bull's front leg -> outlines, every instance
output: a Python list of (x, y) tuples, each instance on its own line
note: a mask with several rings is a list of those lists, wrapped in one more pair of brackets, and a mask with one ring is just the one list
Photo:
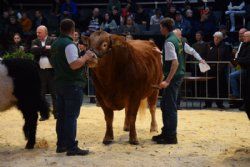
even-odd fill
[(137, 114), (139, 108), (140, 102), (140, 101), (138, 102), (134, 101), (130, 101), (130, 103), (128, 107), (128, 114), (127, 116), (129, 120), (130, 133), (129, 134), (129, 143), (134, 145), (138, 145), (139, 143), (138, 139), (137, 138), (136, 128), (135, 126)]
[(103, 109), (105, 115), (106, 127), (106, 131), (105, 136), (103, 140), (103, 144), (107, 145), (112, 143), (114, 139), (113, 132), (113, 114), (114, 116), (113, 110), (107, 109)]

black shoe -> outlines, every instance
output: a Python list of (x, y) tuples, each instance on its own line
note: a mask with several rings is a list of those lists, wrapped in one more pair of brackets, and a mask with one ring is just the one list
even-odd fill
[(48, 119), (49, 118), (44, 118), (42, 117), (38, 120), (40, 121), (44, 121)]
[(154, 136), (152, 137), (152, 141), (158, 142), (157, 141), (162, 139), (165, 138), (165, 135), (161, 134), (160, 135)]
[(211, 108), (213, 106), (211, 105), (204, 105), (202, 108), (204, 109)]
[(156, 140), (157, 144), (177, 144), (178, 143), (177, 138), (176, 136), (170, 136), (172, 137), (167, 137), (160, 139), (157, 141)]
[(83, 156), (89, 154), (89, 150), (83, 150), (77, 147), (77, 148), (71, 151), (67, 151), (66, 155), (69, 156), (78, 156), (76, 155)]
[(57, 147), (56, 152), (57, 153), (63, 153), (67, 151), (67, 148), (65, 147)]
[(218, 105), (217, 107), (220, 109), (224, 110), (225, 108), (225, 106), (223, 105)]
[(245, 105), (244, 103), (239, 109), (241, 111), (245, 111), (246, 110)]

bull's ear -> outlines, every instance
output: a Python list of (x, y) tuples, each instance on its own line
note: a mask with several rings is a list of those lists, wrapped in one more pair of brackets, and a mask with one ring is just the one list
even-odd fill
[(111, 46), (114, 47), (125, 47), (126, 45), (126, 38), (123, 36), (115, 35), (111, 35), (110, 38)]
[(90, 46), (90, 38), (87, 36), (82, 35), (81, 38), (82, 41), (87, 44), (87, 48), (91, 47)]

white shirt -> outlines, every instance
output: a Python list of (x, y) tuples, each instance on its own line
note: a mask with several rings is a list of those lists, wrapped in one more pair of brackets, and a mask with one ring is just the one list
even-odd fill
[(67, 45), (65, 49), (65, 53), (68, 64), (70, 64), (78, 59), (78, 50), (75, 44), (70, 44), (68, 45)]
[(165, 50), (165, 61), (167, 61), (176, 60), (177, 58), (177, 56), (174, 44), (171, 42), (165, 42), (164, 46)]
[(201, 56), (198, 54), (200, 53), (198, 53), (190, 46), (186, 43), (184, 45), (184, 52), (195, 57), (198, 61), (202, 60)]
[[(39, 61), (39, 65), (41, 69), (47, 69), (52, 68), (52, 66), (49, 61), (48, 57), (45, 57), (41, 56)], [(42, 48), (43, 46), (44, 48), (47, 38), (47, 36), (44, 41), (41, 41)]]
[(243, 43), (244, 42), (240, 42), (239, 48), (238, 49), (235, 55), (235, 58), (238, 58), (238, 55), (240, 51), (241, 47)]

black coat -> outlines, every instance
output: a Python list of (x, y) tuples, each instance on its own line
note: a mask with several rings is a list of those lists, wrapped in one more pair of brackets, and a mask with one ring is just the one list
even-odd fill
[[(51, 46), (53, 44), (54, 40), (55, 39), (48, 36), (45, 42), (45, 46), (43, 48), (41, 41), (39, 39), (35, 39), (32, 41), (31, 48), (31, 53), (34, 54), (34, 60), (38, 63), (39, 63), (40, 57), (44, 57), (44, 56), (48, 57), (48, 58), (51, 64), (51, 55), (50, 50), (46, 49), (45, 47), (46, 45), (50, 45)], [(39, 47), (34, 47), (35, 45)]]
[(245, 82), (245, 93), (246, 91), (245, 98), (245, 102), (246, 110), (249, 120), (250, 118), (250, 42), (246, 43), (243, 43), (237, 59), (236, 61), (240, 64), (241, 68), (245, 69), (246, 71), (246, 76), (243, 82)]

